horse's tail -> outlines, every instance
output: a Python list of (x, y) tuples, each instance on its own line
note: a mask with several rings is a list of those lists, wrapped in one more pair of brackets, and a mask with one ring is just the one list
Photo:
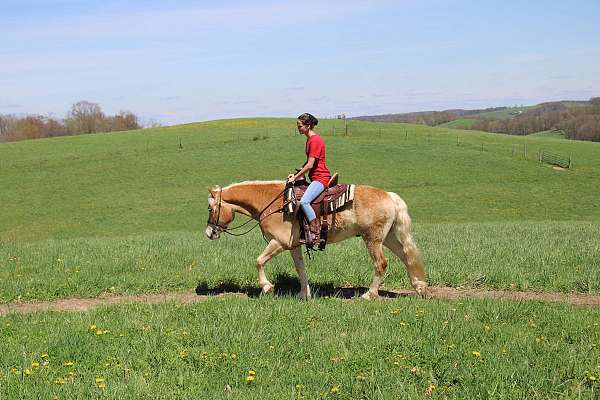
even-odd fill
[(415, 287), (415, 284), (419, 285), (418, 281), (421, 282), (426, 285), (426, 279), (424, 269), (424, 264), (420, 253), (412, 237), (411, 230), (411, 219), (409, 215), (407, 205), (403, 199), (397, 194), (392, 192), (388, 192), (396, 207), (396, 215), (395, 220), (390, 231), (400, 243), (402, 248), (399, 255), (407, 267), (411, 280), (416, 279), (417, 281), (411, 282)]

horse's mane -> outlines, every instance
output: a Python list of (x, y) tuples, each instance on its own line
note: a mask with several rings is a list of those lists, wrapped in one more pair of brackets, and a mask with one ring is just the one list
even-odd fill
[(234, 183), (232, 183), (227, 186), (222, 188), (224, 190), (239, 186), (256, 185), (265, 185), (282, 184), (286, 182), (282, 180), (273, 180), (271, 181), (246, 181)]

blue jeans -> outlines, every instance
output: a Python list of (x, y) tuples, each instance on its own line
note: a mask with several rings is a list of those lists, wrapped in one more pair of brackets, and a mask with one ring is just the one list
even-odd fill
[(324, 189), (324, 185), (320, 182), (316, 181), (312, 181), (305, 192), (300, 201), (300, 204), (305, 215), (308, 221), (309, 222), (315, 219), (316, 217), (315, 213), (310, 204), (314, 199), (319, 196)]

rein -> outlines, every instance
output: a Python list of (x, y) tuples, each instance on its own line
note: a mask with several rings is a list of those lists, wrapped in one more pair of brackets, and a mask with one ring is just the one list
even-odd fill
[(219, 200), (219, 208), (217, 216), (216, 223), (211, 222), (210, 219), (211, 214), (209, 212), (208, 224), (225, 233), (232, 236), (242, 236), (250, 232), (256, 228), (267, 217), (279, 212), (282, 212), (286, 205), (285, 204), (280, 208), (262, 217), (262, 215), (274, 202), (278, 200), (281, 195), (285, 192), (286, 187), (266, 206), (262, 209), (258, 215), (258, 220), (256, 224), (252, 227), (244, 232), (240, 233), (231, 232), (231, 231), (240, 229), (255, 219), (251, 218), (247, 221), (235, 227), (230, 228), (223, 226), (218, 223), (220, 217), (220, 213), (222, 205), (222, 188), (220, 189)]

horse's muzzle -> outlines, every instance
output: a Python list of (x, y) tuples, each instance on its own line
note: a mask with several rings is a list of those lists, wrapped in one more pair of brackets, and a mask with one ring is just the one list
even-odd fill
[(215, 240), (219, 238), (220, 236), (220, 231), (212, 226), (208, 225), (205, 232), (207, 237), (211, 240)]
[(206, 228), (206, 236), (211, 240), (215, 240), (221, 237), (221, 230), (211, 225), (208, 225)]

